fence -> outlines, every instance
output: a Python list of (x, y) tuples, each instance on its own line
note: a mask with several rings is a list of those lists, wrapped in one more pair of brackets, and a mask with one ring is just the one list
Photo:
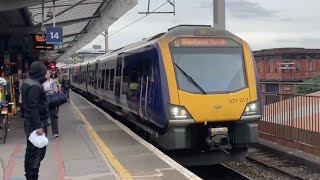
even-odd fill
[(318, 97), (317, 94), (311, 95), (300, 95), (280, 93), (273, 93), (263, 92), (263, 116), (260, 122), (259, 127), (260, 137), (271, 140), (284, 145), (305, 151), (310, 153), (315, 154), (320, 156), (320, 92)]

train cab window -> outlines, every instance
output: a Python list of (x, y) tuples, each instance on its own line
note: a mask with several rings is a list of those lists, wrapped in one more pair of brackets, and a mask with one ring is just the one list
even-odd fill
[(115, 76), (114, 78), (115, 74), (115, 70), (113, 69), (111, 69), (110, 72), (110, 78), (109, 91), (113, 91), (112, 92), (114, 91), (114, 80)]
[(105, 86), (105, 90), (109, 90), (110, 74), (110, 70), (108, 69), (107, 68), (106, 73), (105, 82), (106, 80)]
[(233, 48), (226, 47), (220, 48), (199, 48), (183, 47), (181, 48), (171, 48), (171, 54), (173, 58), (173, 65), (175, 69), (176, 76), (177, 82), (179, 89), (189, 92), (196, 93), (212, 93), (221, 92), (221, 93), (237, 91), (246, 87), (247, 87), (246, 80), (243, 58), (243, 52), (241, 47)]
[(104, 88), (105, 84), (105, 75), (106, 71), (104, 70), (102, 70), (101, 81), (101, 87), (99, 88), (104, 89), (106, 88)]

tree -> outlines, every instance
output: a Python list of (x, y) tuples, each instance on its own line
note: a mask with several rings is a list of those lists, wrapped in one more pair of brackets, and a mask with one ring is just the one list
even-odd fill
[(305, 79), (304, 83), (311, 83), (308, 85), (299, 85), (296, 90), (296, 93), (299, 94), (307, 94), (315, 92), (320, 90), (319, 87), (320, 89), (320, 74), (316, 74), (312, 79), (306, 80)]

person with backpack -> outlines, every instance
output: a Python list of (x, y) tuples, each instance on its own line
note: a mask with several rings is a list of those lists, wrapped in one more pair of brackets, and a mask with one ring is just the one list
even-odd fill
[(38, 180), (39, 175), (39, 170), (41, 162), (44, 158), (46, 153), (46, 147), (39, 148), (33, 145), (28, 139), (31, 133), (35, 131), (38, 136), (41, 136), (47, 132), (47, 119), (49, 115), (47, 108), (48, 106), (47, 98), (44, 90), (41, 84), (45, 82), (46, 80), (45, 76), (47, 72), (47, 68), (43, 64), (38, 61), (34, 61), (31, 65), (29, 69), (29, 77), (23, 83), (21, 87), (22, 99), (22, 104), (24, 111), (24, 126), (25, 132), (27, 139), (27, 144), (24, 163), (25, 172), (25, 176), (27, 180)]

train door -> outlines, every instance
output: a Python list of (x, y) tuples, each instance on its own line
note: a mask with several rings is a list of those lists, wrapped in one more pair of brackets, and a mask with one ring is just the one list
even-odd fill
[(122, 83), (122, 70), (123, 58), (123, 54), (119, 54), (117, 57), (116, 68), (115, 85), (115, 100), (116, 104), (120, 104), (120, 99)]
[(140, 85), (140, 97), (139, 114), (143, 119), (148, 120), (149, 120), (149, 115), (148, 110), (150, 99), (150, 91), (152, 84), (152, 63), (151, 59), (144, 59), (142, 65), (142, 73)]

